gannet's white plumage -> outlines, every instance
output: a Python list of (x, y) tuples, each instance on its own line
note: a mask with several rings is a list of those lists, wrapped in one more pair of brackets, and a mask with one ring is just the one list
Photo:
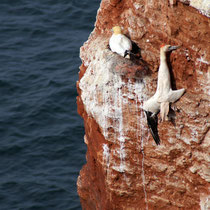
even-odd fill
[(113, 34), (110, 39), (109, 42), (110, 49), (114, 52), (115, 52), (120, 55), (124, 57), (128, 54), (129, 54), (132, 49), (132, 44), (131, 40), (124, 35), (122, 34), (121, 29), (119, 26), (115, 26), (114, 28), (113, 26)]
[[(169, 118), (167, 117), (169, 110), (169, 103), (173, 103), (179, 99), (183, 94), (185, 90), (186, 89), (172, 90), (171, 88), (171, 84), (170, 75), (167, 63), (166, 57), (166, 53), (173, 50), (177, 49), (179, 47), (175, 46), (166, 45), (161, 47), (160, 52), (160, 64), (158, 74), (158, 79), (156, 93), (150, 98), (146, 101), (144, 102), (143, 107), (144, 111), (152, 113), (150, 117), (155, 116), (160, 110), (160, 114), (162, 121), (166, 120)], [(149, 120), (148, 123), (149, 125)]]

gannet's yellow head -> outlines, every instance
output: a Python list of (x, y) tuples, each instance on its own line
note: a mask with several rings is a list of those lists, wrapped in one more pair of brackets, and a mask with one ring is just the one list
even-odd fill
[(177, 49), (181, 47), (180, 46), (176, 46), (166, 45), (162, 44), (164, 45), (161, 45), (160, 51), (163, 52), (169, 52)]
[(114, 34), (121, 34), (121, 27), (117, 26), (116, 26), (112, 28)]

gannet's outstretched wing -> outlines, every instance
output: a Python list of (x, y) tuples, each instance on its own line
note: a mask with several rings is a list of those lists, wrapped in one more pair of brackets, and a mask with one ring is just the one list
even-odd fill
[(176, 90), (170, 90), (169, 94), (168, 95), (168, 101), (172, 103), (174, 103), (176, 101), (184, 94), (185, 90), (183, 87), (182, 89)]

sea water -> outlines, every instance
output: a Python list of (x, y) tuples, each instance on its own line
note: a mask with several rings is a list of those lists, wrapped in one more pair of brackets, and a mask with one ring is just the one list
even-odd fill
[(0, 7), (0, 123), (0, 210), (56, 210), (81, 209), (81, 207), (77, 193), (76, 183), (79, 172), (85, 162), (86, 147), (83, 141), (84, 134), (83, 121), (77, 113), (76, 100), (76, 83), (80, 64), (79, 49), (86, 40), (93, 29), (97, 10), (100, 4), (100, 0), (84, 0), (80, 1), (74, 0), (37, 0), (33, 1), (21, 0), (0, 0)]

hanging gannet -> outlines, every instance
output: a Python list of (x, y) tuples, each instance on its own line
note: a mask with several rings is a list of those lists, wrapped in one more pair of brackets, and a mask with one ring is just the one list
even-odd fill
[(113, 32), (113, 34), (110, 39), (109, 42), (109, 46), (112, 51), (115, 52), (120, 55), (124, 57), (126, 57), (126, 55), (131, 54), (132, 47), (132, 43), (131, 40), (124, 35), (122, 34), (121, 29), (119, 26), (116, 26), (112, 28)]
[(160, 64), (158, 73), (158, 77), (157, 88), (155, 94), (150, 98), (146, 101), (144, 102), (143, 107), (144, 111), (146, 112), (148, 125), (149, 127), (156, 144), (159, 144), (160, 142), (157, 129), (157, 115), (160, 110), (160, 116), (162, 121), (167, 120), (168, 120), (169, 104), (173, 103), (179, 99), (183, 94), (185, 90), (184, 88), (177, 90), (172, 90), (171, 88), (171, 84), (170, 75), (167, 63), (167, 52), (169, 52), (175, 50), (180, 47), (176, 46), (164, 45), (160, 47)]

